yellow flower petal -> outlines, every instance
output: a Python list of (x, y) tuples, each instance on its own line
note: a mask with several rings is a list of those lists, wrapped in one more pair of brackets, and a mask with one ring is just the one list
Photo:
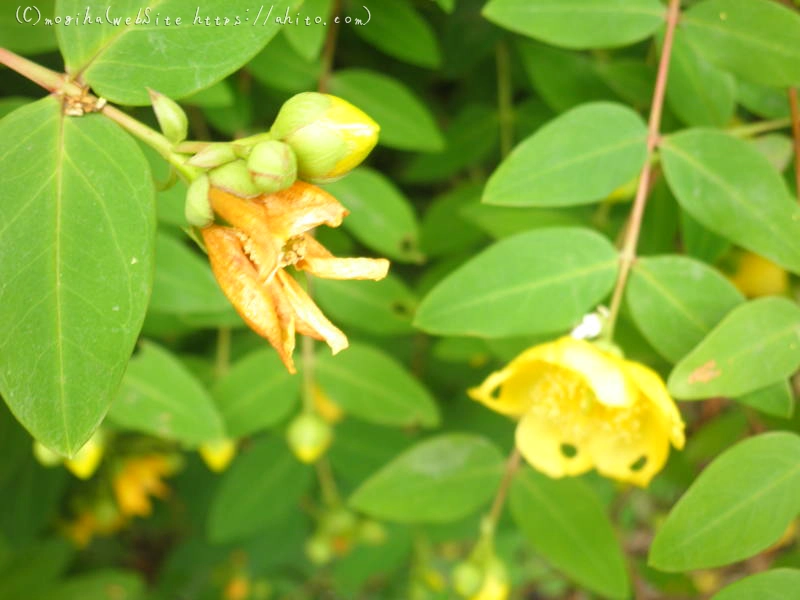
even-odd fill
[(306, 236), (306, 253), (304, 258), (297, 262), (296, 267), (301, 270), (305, 270), (315, 276), (328, 279), (358, 279), (379, 280), (386, 277), (390, 264), (388, 260), (384, 259), (358, 258), (341, 258), (335, 257), (317, 241), (312, 236)]
[(316, 186), (298, 180), (290, 188), (271, 194), (258, 197), (255, 201), (264, 208), (271, 235), (275, 236), (284, 243), (291, 238), (305, 233), (321, 225), (337, 228), (348, 213), (346, 208), (328, 192)]
[(736, 272), (731, 278), (732, 283), (748, 298), (775, 295), (784, 295), (789, 288), (789, 277), (787, 272), (778, 265), (763, 257), (750, 252), (746, 252), (740, 257)]
[(480, 402), (495, 411), (511, 417), (518, 418), (524, 415), (528, 411), (534, 399), (528, 391), (542, 373), (543, 364), (535, 361), (528, 363), (513, 361), (509, 366), (488, 376), (480, 386), (468, 390), (468, 394), (471, 398)]
[(86, 443), (78, 452), (74, 458), (65, 460), (64, 465), (77, 477), (81, 479), (89, 479), (96, 471), (102, 459), (105, 450), (104, 435), (98, 430)]
[(660, 412), (667, 424), (667, 430), (672, 444), (678, 449), (682, 449), (685, 442), (684, 423), (677, 407), (670, 396), (662, 379), (655, 371), (641, 364), (631, 361), (625, 361), (624, 364), (629, 376), (633, 379), (648, 402), (652, 403)]
[(198, 449), (199, 454), (211, 471), (220, 472), (224, 471), (233, 459), (236, 453), (236, 444), (233, 440), (227, 439), (218, 440), (201, 444)]

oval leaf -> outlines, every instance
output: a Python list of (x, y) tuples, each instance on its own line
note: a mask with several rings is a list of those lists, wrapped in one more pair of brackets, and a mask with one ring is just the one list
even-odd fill
[(736, 401), (756, 409), (763, 413), (781, 418), (787, 419), (791, 417), (794, 411), (794, 397), (790, 383), (787, 381), (783, 381), (735, 398)]
[(554, 119), (516, 147), (489, 179), (483, 197), (484, 203), (508, 206), (535, 206), (540, 207), (567, 206), (590, 203), (601, 200), (636, 176), (645, 161), (647, 128), (640, 116), (630, 108), (613, 103), (600, 102), (580, 106)]
[(371, 71), (358, 69), (349, 69), (336, 72), (330, 79), (330, 92), (353, 103), (373, 118), (381, 127), (379, 144), (398, 149), (427, 152), (438, 152), (444, 148), (444, 139), (436, 124), (433, 116), (427, 107), (403, 84), (389, 76)]
[(378, 252), (393, 259), (404, 262), (419, 262), (422, 258), (418, 248), (419, 226), (411, 203), (391, 181), (379, 172), (366, 168), (359, 168), (352, 172), (346, 178), (325, 187), (328, 191), (334, 195), (351, 211), (342, 225), (364, 244)]
[(795, 372), (800, 364), (800, 307), (786, 299), (773, 297), (755, 300), (744, 304), (731, 311), (694, 350), (676, 365), (668, 380), (668, 387), (674, 397), (686, 400), (692, 400), (718, 396), (740, 396), (788, 378)]
[(45, 445), (60, 453), (70, 455), (77, 451), (100, 423), (118, 387), (142, 323), (152, 282), (152, 261), (155, 221), (154, 192), (148, 164), (136, 144), (112, 122), (97, 114), (74, 119), (61, 115), (61, 104), (52, 96), (13, 112), (0, 123), (0, 180), (4, 181), (0, 213), (0, 320), (6, 325), (0, 336), (0, 392), (17, 418)]
[(727, 450), (704, 470), (672, 510), (654, 539), (648, 560), (652, 566), (664, 571), (681, 571), (717, 567), (747, 558), (765, 549), (778, 540), (800, 510), (800, 436), (785, 432), (775, 432), (748, 439)]
[(377, 349), (361, 344), (353, 344), (345, 351), (334, 357), (326, 353), (319, 353), (317, 360), (317, 372), (319, 384), (334, 402), (353, 415), (370, 422), (388, 425), (410, 425), (419, 423), (425, 426), (435, 426), (439, 421), (438, 407), (428, 391), (396, 361)]
[(800, 273), (800, 208), (791, 197), (783, 180), (767, 158), (747, 142), (718, 131), (706, 130), (690, 130), (666, 137), (661, 146), (661, 157), (669, 185), (684, 210), (709, 229), (726, 237), (745, 248), (770, 259), (793, 272)]
[(422, 442), (404, 452), (363, 483), (350, 498), (349, 503), (352, 507), (377, 518), (408, 523), (455, 521), (469, 515), (491, 499), (502, 477), (503, 469), (503, 457), (496, 447), (481, 437), (464, 434), (444, 434)]
[(534, 549), (580, 584), (610, 598), (628, 598), (629, 584), (624, 558), (612, 525), (600, 501), (591, 489), (581, 480), (569, 478), (555, 480), (526, 468), (515, 477), (510, 496), (510, 508), (512, 516)]
[(470, 260), (446, 278), (427, 295), (418, 310), (415, 325), (426, 331), (442, 335), (467, 335), (498, 337), (555, 332), (572, 327), (602, 300), (613, 286), (617, 270), (617, 253), (605, 238), (595, 232), (578, 228), (551, 228), (521, 234), (499, 241)]
[[(186, 96), (219, 81), (246, 63), (279, 31), (280, 25), (274, 19), (287, 13), (293, 4), (292, 0), (277, 0), (258, 9), (246, 0), (233, 0), (205, 8), (190, 0), (163, 0), (144, 6), (138, 2), (129, 2), (117, 7), (95, 0), (62, 0), (59, 4), (59, 14), (102, 19), (102, 23), (56, 27), (59, 44), (68, 72), (74, 77), (80, 76), (99, 95), (118, 103), (132, 105), (149, 105), (148, 87), (174, 98)], [(110, 24), (106, 22), (106, 14), (113, 20)], [(170, 17), (171, 25), (166, 24), (165, 17)]]
[(129, 363), (118, 395), (109, 412), (109, 419), (121, 427), (154, 435), (158, 437), (180, 441), (188, 446), (195, 446), (207, 441), (217, 440), (224, 437), (223, 422), (209, 393), (187, 368), (171, 353), (151, 342), (145, 342), (138, 353)]
[(483, 10), (483, 15), (496, 24), (518, 33), (555, 45), (574, 49), (605, 48), (623, 46), (647, 38), (663, 24), (665, 17), (665, 8), (656, 0), (491, 0)]
[(746, 577), (725, 588), (713, 596), (711, 600), (741, 600), (766, 599), (770, 598), (777, 599), (790, 598), (800, 590), (800, 570), (784, 568), (776, 569)]
[(216, 544), (255, 536), (260, 528), (277, 521), (292, 509), (298, 510), (296, 504), (312, 482), (312, 470), (296, 460), (282, 439), (268, 438), (257, 442), (237, 457), (231, 467), (224, 475), (215, 493), (208, 516), (208, 536)]
[(229, 436), (236, 438), (248, 435), (276, 424), (288, 416), (299, 397), (301, 378), (290, 375), (272, 348), (263, 348), (249, 354), (235, 363), (228, 372), (213, 386), (212, 393), (226, 426)]
[(641, 257), (633, 266), (626, 293), (626, 299), (636, 325), (654, 348), (668, 360), (677, 362), (699, 343), (728, 312), (745, 300), (739, 291), (720, 273), (702, 262), (683, 256)]
[(747, 79), (764, 84), (783, 87), (800, 85), (800, 22), (800, 15), (778, 3), (765, 0), (707, 0), (696, 4), (683, 14), (681, 24), (693, 44), (706, 57), (725, 69)]

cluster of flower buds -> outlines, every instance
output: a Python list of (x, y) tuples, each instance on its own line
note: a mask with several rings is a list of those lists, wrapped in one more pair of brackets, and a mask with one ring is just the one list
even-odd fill
[(213, 221), (213, 214), (208, 201), (209, 187), (215, 187), (242, 198), (251, 198), (287, 189), (298, 179), (313, 183), (327, 183), (340, 178), (363, 161), (377, 143), (379, 127), (369, 116), (351, 104), (335, 96), (313, 92), (300, 93), (287, 100), (280, 109), (270, 131), (227, 143), (184, 142), (187, 131), (186, 115), (178, 104), (165, 96), (151, 91), (153, 108), (163, 133), (179, 153), (188, 153), (186, 164), (198, 173), (189, 186), (186, 202), (186, 219), (192, 226), (205, 227)]
[(320, 516), (316, 530), (306, 544), (306, 555), (313, 564), (318, 565), (328, 564), (336, 558), (344, 556), (350, 552), (356, 545), (379, 546), (385, 543), (387, 539), (387, 532), (382, 524), (374, 520), (362, 518), (346, 508), (340, 507), (330, 508)]

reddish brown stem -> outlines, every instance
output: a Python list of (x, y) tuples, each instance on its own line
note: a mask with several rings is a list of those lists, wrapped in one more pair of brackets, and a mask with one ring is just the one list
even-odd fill
[(798, 196), (798, 202), (800, 202), (800, 105), (798, 101), (798, 89), (793, 87), (788, 90), (792, 126), (794, 145), (796, 195)]
[(653, 96), (649, 117), (646, 160), (640, 174), (635, 198), (620, 256), (619, 272), (612, 297), (608, 325), (605, 333), (608, 339), (612, 339), (629, 273), (636, 257), (636, 251), (649, 190), (655, 151), (660, 141), (660, 128), (675, 30), (680, 16), (680, 0), (670, 0), (666, 20), (666, 31)]

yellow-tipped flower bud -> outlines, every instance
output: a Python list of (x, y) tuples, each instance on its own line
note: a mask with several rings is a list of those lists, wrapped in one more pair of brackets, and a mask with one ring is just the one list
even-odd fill
[(207, 226), (213, 222), (214, 218), (213, 212), (209, 198), (209, 192), (210, 184), (208, 175), (201, 175), (190, 184), (187, 193), (185, 203), (185, 218), (189, 224), (202, 228)]
[(312, 564), (319, 565), (324, 565), (330, 562), (333, 558), (334, 551), (329, 539), (325, 536), (317, 534), (311, 537), (307, 542), (305, 548), (306, 555)]
[(185, 140), (188, 134), (188, 120), (184, 111), (175, 101), (168, 97), (153, 90), (148, 90), (153, 108), (160, 127), (165, 137), (174, 144), (180, 143)]
[(236, 443), (228, 438), (204, 443), (199, 446), (198, 451), (201, 457), (210, 470), (214, 472), (220, 472), (224, 471), (233, 459), (236, 453)]
[(384, 544), (387, 540), (388, 535), (385, 526), (379, 522), (369, 519), (364, 519), (358, 526), (358, 537), (360, 541), (369, 546), (379, 546)]
[(93, 436), (88, 440), (72, 459), (68, 459), (64, 461), (65, 466), (77, 477), (81, 479), (88, 479), (93, 475), (100, 463), (104, 454), (105, 448), (105, 436), (101, 430), (97, 430)]
[(35, 458), (42, 466), (49, 467), (57, 466), (63, 462), (63, 457), (45, 446), (38, 441), (34, 441), (33, 448), (33, 453)]
[(786, 294), (789, 287), (789, 275), (783, 268), (762, 256), (749, 252), (745, 252), (740, 257), (736, 271), (731, 278), (732, 283), (748, 298)]
[(258, 196), (262, 193), (253, 180), (245, 161), (241, 159), (238, 159), (209, 171), (209, 177), (210, 183), (214, 186), (239, 197), (245, 198)]
[(235, 149), (231, 144), (223, 143), (211, 143), (191, 157), (187, 162), (189, 165), (206, 169), (214, 168), (223, 165), (236, 159), (237, 155)]
[(295, 155), (290, 146), (282, 142), (271, 140), (256, 144), (252, 149), (247, 160), (247, 166), (256, 185), (263, 193), (274, 193), (289, 187), (297, 180), (297, 163)]
[(362, 111), (344, 100), (335, 96), (313, 92), (306, 92), (294, 96), (283, 104), (271, 129), (273, 137), (290, 145), (296, 154), (299, 175), (302, 179), (315, 183), (323, 183), (337, 180), (362, 162), (377, 143), (379, 128), (378, 124)]
[(304, 413), (297, 417), (289, 426), (287, 432), (287, 441), (290, 448), (297, 458), (302, 462), (310, 464), (315, 462), (326, 452), (332, 441), (333, 437), (332, 429), (328, 423), (316, 414), (310, 413)]
[(459, 595), (466, 598), (474, 595), (481, 589), (484, 577), (484, 573), (480, 566), (471, 561), (467, 561), (457, 564), (452, 573), (452, 577), (453, 587)]
[(486, 569), (482, 584), (479, 591), (475, 595), (471, 596), (470, 600), (507, 600), (510, 593), (510, 588), (507, 571), (502, 561), (495, 557), (491, 559)]

